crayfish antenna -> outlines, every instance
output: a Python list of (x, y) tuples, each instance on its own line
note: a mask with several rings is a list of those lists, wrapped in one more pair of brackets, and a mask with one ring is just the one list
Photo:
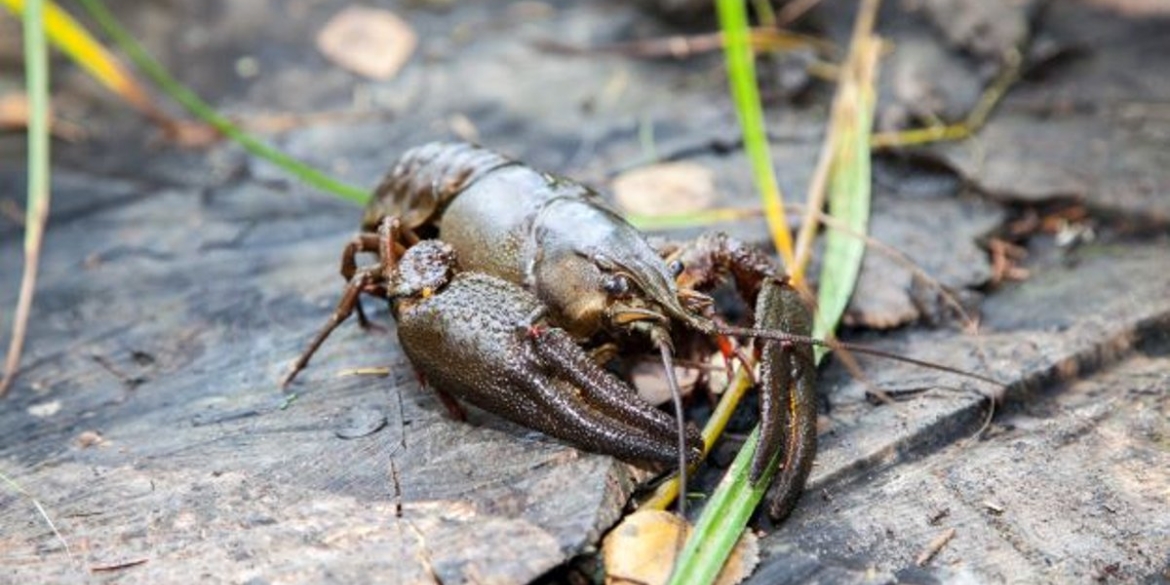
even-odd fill
[(650, 336), (659, 348), (668, 386), (670, 390), (676, 418), (678, 445), (678, 474), (679, 490), (677, 500), (678, 512), (679, 516), (685, 519), (686, 515), (686, 495), (687, 483), (688, 451), (686, 431), (681, 392), (673, 366), (673, 348), (668, 334), (664, 329), (655, 328)]
[(1001, 387), (1007, 387), (1006, 383), (996, 379), (976, 373), (940, 364), (913, 358), (858, 344), (818, 338), (794, 334), (782, 331), (729, 326), (712, 323), (711, 331), (718, 334), (792, 342), (841, 350), (883, 358), (910, 364), (916, 366), (970, 378)]

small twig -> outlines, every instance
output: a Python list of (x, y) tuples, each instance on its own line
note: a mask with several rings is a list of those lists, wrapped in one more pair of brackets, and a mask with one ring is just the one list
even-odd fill
[(105, 565), (92, 566), (88, 569), (93, 573), (104, 572), (110, 572), (124, 569), (144, 564), (148, 562), (149, 558), (144, 558), (137, 559)]
[(792, 266), (787, 268), (796, 282), (803, 282), (804, 273), (811, 260), (813, 240), (818, 230), (818, 217), (828, 217), (822, 211), (827, 193), (827, 187), (837, 142), (838, 134), (830, 125), (818, 155), (818, 161), (808, 187), (806, 198), (805, 213), (795, 246), (795, 258)]
[(0, 481), (6, 484), (15, 492), (27, 498), (33, 505), (41, 517), (48, 526), (58, 541), (63, 547), (68, 557), (72, 563), (76, 564), (76, 560), (69, 544), (44, 508), (39, 500), (15, 481), (4, 474), (0, 472)]
[(992, 273), (990, 284), (997, 285), (1007, 281), (1019, 281), (1026, 280), (1030, 275), (1029, 270), (1018, 265), (1028, 254), (1026, 249), (999, 238), (993, 238), (988, 241), (988, 249), (990, 253), (992, 262)]
[(875, 150), (921, 145), (936, 142), (964, 140), (977, 133), (986, 123), (991, 113), (1002, 100), (1021, 75), (1023, 58), (1018, 50), (1012, 49), (1005, 54), (1003, 70), (984, 92), (979, 101), (964, 120), (957, 123), (944, 125), (932, 125), (927, 127), (900, 131), (876, 133), (871, 138), (871, 147)]
[(776, 22), (778, 26), (786, 26), (798, 20), (813, 7), (822, 0), (793, 0), (785, 5), (776, 15)]
[(920, 553), (915, 562), (916, 566), (920, 567), (925, 565), (935, 556), (953, 539), (956, 534), (956, 529), (952, 527), (942, 533), (929, 543), (927, 547)]
[(391, 373), (391, 367), (360, 367), (339, 371), (336, 377), (367, 376), (388, 377)]
[(401, 484), (395, 460), (392, 456), (390, 459), (390, 469), (394, 494), (395, 517), (399, 518), (403, 518), (403, 501)]
[[(537, 47), (547, 51), (568, 55), (617, 54), (629, 57), (649, 59), (662, 58), (685, 59), (697, 55), (721, 50), (725, 43), (724, 35), (720, 31), (690, 35), (676, 35), (591, 46), (576, 46), (552, 39), (544, 39), (533, 42)], [(758, 52), (794, 50), (798, 48), (809, 47), (823, 55), (831, 55), (836, 48), (825, 40), (787, 31), (770, 28), (753, 28), (748, 31), (748, 39), (753, 50)]]
[(100, 0), (79, 0), (84, 9), (129, 57), (140, 70), (172, 98), (205, 123), (237, 143), (247, 151), (268, 161), (310, 186), (363, 205), (369, 200), (370, 194), (366, 189), (347, 184), (317, 169), (308, 166), (273, 146), (246, 132), (199, 97), (191, 90), (179, 82), (126, 31)]
[(816, 219), (828, 227), (849, 235), (863, 239), (868, 246), (890, 258), (908, 270), (916, 277), (938, 292), (946, 304), (952, 308), (963, 322), (965, 328), (977, 331), (977, 322), (963, 307), (956, 297), (949, 291), (935, 278), (928, 273), (904, 252), (893, 246), (885, 243), (878, 239), (859, 232), (823, 212), (818, 211), (815, 215)]

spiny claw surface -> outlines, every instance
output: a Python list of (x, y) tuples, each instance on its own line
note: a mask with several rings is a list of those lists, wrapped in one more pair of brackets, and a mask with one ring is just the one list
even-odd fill
[[(787, 516), (796, 505), (812, 467), (817, 445), (816, 367), (813, 349), (810, 345), (773, 340), (760, 340), (762, 344), (760, 380), (761, 403), (761, 437), (751, 467), (752, 481), (758, 481), (773, 457), (778, 453), (782, 456), (781, 466), (768, 494), (770, 518), (778, 521)], [(780, 330), (806, 336), (811, 334), (812, 324), (811, 314), (796, 290), (769, 278), (760, 291), (755, 311), (757, 327)]]
[[(512, 421), (577, 444), (590, 450), (634, 461), (672, 463), (678, 460), (675, 420), (639, 398), (631, 388), (598, 365), (560, 328), (528, 322), (533, 314), (540, 314), (538, 299), (520, 287), (497, 278), (477, 273), (460, 273), (440, 292), (424, 298), (399, 300), (398, 331), (403, 346), (411, 361), (433, 386)], [(701, 438), (692, 428), (688, 434), (688, 460), (696, 461), (701, 451)]]

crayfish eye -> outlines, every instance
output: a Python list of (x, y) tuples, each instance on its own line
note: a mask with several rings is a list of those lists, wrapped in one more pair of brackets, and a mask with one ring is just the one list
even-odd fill
[(668, 268), (672, 278), (676, 278), (681, 275), (684, 269), (684, 263), (680, 260), (675, 260), (669, 263)]
[(631, 286), (627, 276), (620, 274), (616, 274), (607, 277), (603, 282), (602, 287), (605, 292), (613, 296), (625, 296), (629, 294)]

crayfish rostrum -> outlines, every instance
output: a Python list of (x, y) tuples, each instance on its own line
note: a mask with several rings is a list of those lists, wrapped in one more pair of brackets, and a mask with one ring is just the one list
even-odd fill
[[(434, 143), (407, 151), (377, 189), (362, 221), (362, 229), (342, 253), (341, 272), (348, 284), (336, 311), (284, 380), (288, 384), (334, 328), (356, 311), (365, 324), (358, 298), (367, 294), (390, 300), (402, 347), (422, 377), (452, 405), (451, 396), (524, 425), (590, 449), (640, 463), (696, 462), (703, 449), (699, 433), (639, 398), (628, 384), (602, 366), (611, 357), (650, 346), (659, 349), (671, 377), (670, 356), (690, 335), (755, 337), (759, 348), (762, 436), (751, 470), (757, 481), (774, 455), (782, 454), (782, 466), (770, 495), (769, 515), (777, 519), (790, 513), (808, 475), (816, 447), (815, 363), (808, 339), (812, 318), (801, 298), (764, 253), (722, 234), (705, 235), (692, 242), (655, 246), (590, 189), (569, 179), (538, 171), (483, 148), (466, 144)], [(709, 291), (729, 280), (754, 312), (754, 327), (731, 327), (718, 320)], [(379, 260), (374, 266), (357, 267), (358, 253), (373, 253)]]

